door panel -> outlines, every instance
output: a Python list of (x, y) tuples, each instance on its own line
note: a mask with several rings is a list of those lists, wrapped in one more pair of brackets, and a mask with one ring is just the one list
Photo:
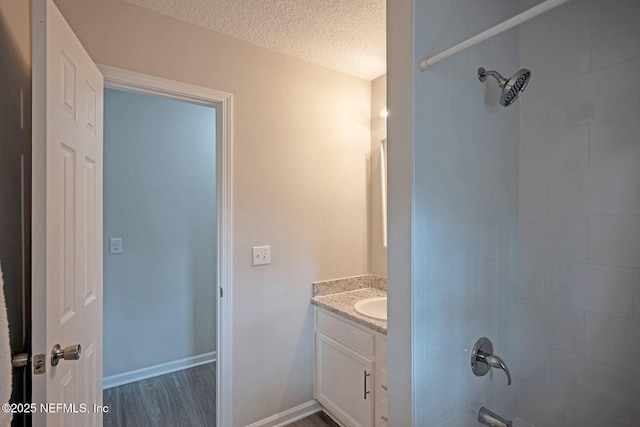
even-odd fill
[[(47, 360), (47, 374), (33, 376), (35, 403), (76, 403), (75, 414), (65, 411), (44, 417), (41, 413), (36, 416), (36, 425), (63, 426), (102, 426), (102, 415), (93, 411), (93, 406), (102, 404), (102, 116), (103, 77), (51, 0), (34, 0), (34, 47), (33, 51), (34, 105), (44, 104), (44, 108), (34, 108), (34, 164), (45, 168), (34, 174), (34, 236), (40, 235), (43, 240), (34, 240), (34, 273), (33, 294), (34, 318), (34, 353), (44, 353)], [(80, 360), (62, 360), (54, 367), (50, 361), (51, 350), (56, 343), (63, 347), (81, 344)], [(87, 405), (88, 414), (77, 414), (81, 404)], [(35, 212), (36, 206), (42, 207), (45, 212)]]

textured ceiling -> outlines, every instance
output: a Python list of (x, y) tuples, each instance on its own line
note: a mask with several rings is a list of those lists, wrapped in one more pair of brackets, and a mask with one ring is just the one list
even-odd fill
[(371, 81), (385, 72), (386, 63), (385, 56), (386, 43), (385, 38), (385, 0), (124, 0), (131, 3), (171, 16), (277, 51)]

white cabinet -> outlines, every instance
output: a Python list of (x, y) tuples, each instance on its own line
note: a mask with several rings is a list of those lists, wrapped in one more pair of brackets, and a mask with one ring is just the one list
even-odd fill
[(315, 397), (334, 418), (346, 427), (386, 427), (387, 412), (386, 395), (386, 336), (316, 307), (315, 372)]
[(374, 365), (373, 360), (357, 353), (320, 332), (316, 336), (316, 348), (318, 364), (316, 374), (316, 380), (317, 400), (334, 415), (350, 426), (357, 427), (365, 427), (370, 426), (374, 408), (374, 398), (371, 392), (373, 386), (371, 382)]

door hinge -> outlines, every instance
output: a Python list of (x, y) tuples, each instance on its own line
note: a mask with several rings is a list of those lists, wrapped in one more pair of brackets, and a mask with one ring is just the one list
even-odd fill
[(220, 288), (220, 298), (224, 297), (223, 296), (223, 290), (224, 289)]

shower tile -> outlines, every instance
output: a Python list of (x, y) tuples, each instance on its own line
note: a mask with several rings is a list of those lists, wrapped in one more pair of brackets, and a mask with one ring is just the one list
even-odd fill
[(612, 167), (598, 167), (586, 169), (567, 169), (561, 172), (554, 173), (549, 184), (549, 207), (551, 215), (634, 215), (638, 213), (638, 187), (640, 183), (637, 165), (625, 165)]
[(467, 310), (466, 304), (471, 304), (473, 300), (468, 297), (473, 291), (471, 278), (465, 270), (464, 265), (458, 265), (454, 266), (448, 266), (425, 269), (421, 278), (425, 292), (424, 305), (422, 308), (425, 318), (425, 323), (430, 323), (463, 313)]
[(536, 132), (540, 132), (548, 127), (549, 123), (548, 106), (549, 108), (549, 94), (548, 87), (542, 82), (536, 90), (537, 85), (533, 76), (527, 90), (527, 96), (523, 96), (518, 99), (521, 117), (526, 117), (526, 121), (521, 121), (521, 130)]
[(519, 174), (522, 176), (547, 175), (549, 170), (549, 164), (551, 156), (551, 140), (548, 133), (544, 128), (530, 129), (521, 126), (520, 133)]
[(602, 362), (624, 369), (638, 373), (640, 373), (640, 367), (637, 362), (640, 358), (640, 322), (638, 321), (621, 319), (602, 315), (594, 313), (586, 312), (586, 351), (590, 359)]
[(593, 24), (592, 35), (592, 46), (591, 65), (593, 69), (601, 68), (632, 59), (640, 57), (640, 24), (640, 7), (636, 6), (614, 14)]
[(541, 254), (548, 254), (549, 247), (548, 244), (548, 217), (539, 215), (533, 216), (527, 216), (521, 215), (519, 218), (519, 227), (521, 247), (525, 244), (530, 246)]
[(591, 215), (632, 215), (638, 213), (638, 187), (640, 183), (638, 169), (635, 165), (631, 166), (625, 166), (593, 168), (584, 171), (585, 207), (584, 213)]
[(520, 256), (519, 263), (520, 267), (519, 271), (520, 275), (519, 281), (520, 285), (520, 296), (524, 298), (544, 301), (545, 297), (545, 285), (547, 264), (549, 261), (544, 252), (523, 241), (520, 246)]
[(621, 13), (638, 6), (637, 0), (589, 0), (590, 7), (594, 22), (608, 16)]
[(452, 389), (454, 401), (456, 402), (457, 410), (461, 410), (467, 407), (475, 405), (480, 403), (486, 395), (486, 390), (490, 383), (487, 376), (483, 377), (478, 377), (474, 375), (470, 367), (470, 364), (466, 361), (455, 366), (452, 370), (452, 375), (451, 382), (453, 386)]
[(640, 375), (636, 374), (633, 374), (633, 379), (632, 400), (633, 404), (632, 415), (632, 424), (636, 426), (640, 424)]
[(640, 218), (637, 216), (593, 216), (589, 218), (589, 263), (617, 266), (636, 267), (640, 267)]
[(519, 221), (520, 238), (522, 243), (531, 245), (538, 251), (552, 258), (582, 262), (587, 262), (588, 217), (584, 216), (520, 216)]
[(549, 30), (552, 35), (560, 35), (579, 27), (581, 27), (591, 22), (593, 18), (593, 10), (589, 0), (573, 0), (550, 11), (549, 14)]
[(640, 135), (640, 115), (630, 119), (624, 120), (616, 120), (610, 123), (591, 123), (590, 140), (590, 166), (595, 167), (600, 166), (623, 165), (636, 164), (640, 163), (640, 145), (638, 142), (638, 135)]
[(545, 344), (545, 304), (541, 302), (529, 300), (521, 299), (519, 317), (521, 338), (538, 344)]
[(586, 310), (618, 317), (629, 318), (633, 318), (633, 297), (634, 293), (633, 278), (633, 273), (631, 269), (596, 265), (585, 265), (586, 277), (583, 283), (584, 301), (584, 307)]
[(578, 76), (570, 79), (552, 83), (550, 87), (549, 104), (549, 126), (571, 126), (593, 120), (598, 124), (605, 123), (611, 123), (640, 115), (640, 60), (634, 60)]
[(545, 357), (545, 388), (567, 397), (571, 398), (592, 408), (597, 409), (628, 422), (631, 421), (632, 409), (632, 373), (627, 371), (612, 367), (603, 363), (593, 361), (565, 352), (552, 349), (547, 349)]
[(587, 123), (580, 123), (569, 126), (557, 127), (549, 129), (548, 134), (549, 142), (550, 146), (549, 151), (550, 156), (549, 169), (549, 174), (555, 176), (559, 175), (568, 170), (587, 168), (589, 160), (589, 127)]
[(588, 238), (588, 218), (585, 216), (549, 216), (549, 254), (551, 258), (576, 261), (581, 262), (586, 262), (588, 254), (587, 248)]
[(588, 407), (571, 399), (564, 397), (537, 385), (529, 383), (523, 381), (520, 389), (519, 414), (522, 419), (536, 426), (553, 427), (572, 427), (576, 426), (585, 427), (632, 427), (631, 424), (609, 416), (597, 410)]
[(533, 384), (544, 385), (545, 358), (541, 356), (545, 348), (539, 344), (525, 340), (520, 340), (519, 347), (519, 377), (524, 380)]
[(578, 309), (583, 309), (608, 315), (633, 319), (634, 269), (580, 263), (568, 262), (553, 260), (550, 265), (545, 292), (548, 301), (558, 304)]
[[(421, 337), (425, 344), (425, 355), (431, 355), (446, 349), (448, 356), (445, 367), (450, 367), (468, 360), (469, 355), (468, 348), (473, 339), (467, 316), (463, 315), (457, 315), (443, 320), (427, 324), (422, 328)], [(430, 364), (424, 368), (424, 376), (434, 376), (441, 372), (443, 368), (441, 364), (428, 363)]]
[(551, 304), (546, 304), (545, 309), (545, 345), (577, 354), (584, 354), (585, 348), (585, 312)]
[(484, 88), (479, 82), (477, 76), (476, 67), (472, 62), (471, 55), (471, 51), (467, 50), (451, 57), (447, 60), (448, 70), (448, 94), (449, 112), (455, 116), (464, 117), (471, 117), (479, 113), (478, 105), (482, 105), (484, 96)]
[(532, 425), (518, 418), (519, 419), (514, 420), (513, 422), (513, 426), (516, 427), (536, 427)]
[[(448, 112), (448, 68), (446, 60), (429, 67), (428, 76), (421, 76), (415, 82), (416, 87), (415, 89), (416, 93), (428, 93), (430, 96), (416, 97), (416, 111), (428, 111), (429, 109), (443, 113)], [(418, 120), (415, 127), (419, 128), (422, 124)]]
[(640, 270), (636, 269), (634, 272), (634, 320), (640, 320)]
[(483, 403), (486, 407), (499, 414), (505, 418), (513, 420), (518, 416), (518, 396), (515, 390), (517, 390), (519, 380), (517, 379), (513, 382), (511, 386), (507, 386), (504, 374), (505, 373), (497, 372), (492, 374), (499, 377), (501, 381), (501, 385), (492, 389), (492, 391), (486, 395)]
[(590, 25), (586, 25), (581, 27), (564, 32), (561, 34), (551, 33), (549, 41), (549, 49), (547, 57), (550, 64), (548, 77), (550, 81), (557, 81), (581, 74), (586, 73), (590, 71), (590, 59), (591, 55), (590, 51), (591, 29)]
[(546, 174), (538, 173), (539, 174), (520, 175), (519, 184), (519, 211), (521, 215), (546, 215), (548, 207), (547, 200), (547, 188), (548, 178)]
[(521, 65), (534, 71), (533, 78), (530, 84), (537, 82), (542, 82), (546, 84), (550, 63), (548, 56), (549, 44), (548, 32), (549, 22), (548, 14), (544, 14), (523, 23), (519, 26), (520, 36), (520, 61)]
[[(462, 411), (458, 412), (455, 416), (437, 425), (436, 427), (475, 427), (478, 425), (477, 416), (477, 411), (471, 408), (467, 408)], [(416, 425), (428, 425), (425, 423), (421, 424)]]
[(416, 400), (415, 405), (420, 415), (424, 420), (418, 425), (436, 425), (443, 422), (454, 415), (454, 410), (455, 402), (453, 393), (452, 374), (451, 368), (441, 369), (438, 375), (427, 378), (415, 387), (415, 392)]
[[(544, 389), (541, 385), (531, 383), (523, 380), (520, 384), (519, 391), (519, 417), (535, 426), (555, 427), (559, 426), (558, 422), (563, 406), (568, 400), (549, 391)], [(541, 371), (538, 375), (543, 376)]]

